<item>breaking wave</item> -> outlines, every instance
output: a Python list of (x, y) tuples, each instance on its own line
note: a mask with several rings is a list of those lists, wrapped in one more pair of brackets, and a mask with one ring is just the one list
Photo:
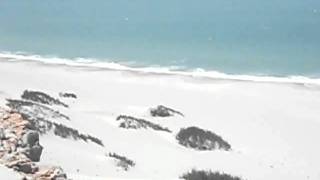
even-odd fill
[(206, 70), (200, 68), (192, 69), (187, 69), (183, 67), (175, 66), (166, 67), (156, 66), (142, 67), (134, 66), (134, 62), (123, 63), (119, 63), (104, 59), (105, 60), (90, 58), (76, 58), (70, 59), (51, 56), (44, 56), (33, 54), (26, 53), (22, 52), (13, 53), (9, 52), (0, 52), (0, 59), (6, 59), (12, 61), (32, 61), (41, 62), (47, 64), (66, 65), (70, 66), (99, 68), (103, 69), (114, 70), (130, 71), (146, 73), (153, 73), (162, 74), (179, 75), (195, 77), (212, 78), (216, 79), (239, 80), (245, 81), (266, 82), (289, 83), (311, 84), (315, 84), (320, 85), (320, 78), (312, 78), (304, 76), (288, 76), (286, 77), (270, 76), (244, 75), (228, 74), (216, 71)]

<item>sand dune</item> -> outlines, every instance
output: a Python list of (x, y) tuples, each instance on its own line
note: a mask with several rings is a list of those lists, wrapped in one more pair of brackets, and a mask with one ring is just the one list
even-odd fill
[[(53, 119), (49, 120), (75, 129), (82, 133), (91, 135), (102, 140), (104, 147), (90, 141), (77, 141), (71, 138), (62, 138), (50, 132), (41, 136), (41, 143), (44, 148), (39, 164), (46, 165), (58, 165), (62, 167), (71, 179), (177, 179), (184, 173), (193, 168), (224, 172), (250, 180), (288, 179), (293, 180), (320, 180), (320, 146), (317, 142), (320, 135), (320, 87), (316, 84), (305, 84), (244, 81), (202, 78), (179, 75), (169, 75), (105, 69), (89, 67), (77, 67), (61, 65), (50, 65), (37, 62), (13, 62), (2, 59), (0, 63), (0, 106), (5, 107), (8, 99), (20, 99), (21, 94), (26, 90), (40, 91), (59, 99), (70, 106), (66, 107), (55, 105), (45, 105), (68, 116), (71, 120)], [(176, 139), (176, 135), (180, 128), (195, 126), (214, 132), (219, 135), (231, 145), (231, 151), (218, 150), (206, 151), (200, 151), (180, 145)], [(156, 131), (149, 128), (133, 129), (119, 128), (119, 122), (115, 119), (120, 115), (127, 115), (146, 120), (168, 128), (171, 132)], [(175, 116), (163, 118), (151, 116), (149, 109), (161, 104), (179, 110), (185, 116)], [(136, 165), (125, 171), (116, 165), (115, 160), (106, 155), (111, 152), (126, 156), (134, 161)], [(59, 92), (68, 92), (76, 94), (78, 98), (69, 98), (59, 97)], [(0, 175), (5, 171), (1, 166)]]

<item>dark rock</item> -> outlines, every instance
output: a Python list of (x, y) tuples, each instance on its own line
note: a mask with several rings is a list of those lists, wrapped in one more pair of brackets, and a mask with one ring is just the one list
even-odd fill
[(230, 144), (217, 135), (212, 132), (201, 129), (197, 127), (189, 127), (185, 129), (181, 129), (177, 135), (176, 138), (180, 144), (186, 147), (188, 147), (199, 150), (207, 150), (222, 149), (227, 151), (231, 149), (231, 148)]
[(121, 115), (117, 117), (117, 121), (122, 121), (119, 126), (119, 127), (129, 129), (138, 129), (143, 128), (145, 129), (150, 128), (154, 130), (161, 131), (170, 132), (172, 131), (167, 128), (163, 127), (157, 124), (147, 121), (143, 119), (133, 118), (135, 117), (129, 116)]
[(30, 160), (36, 162), (40, 161), (40, 159), (42, 152), (43, 148), (39, 143), (39, 133), (35, 131), (28, 131), (27, 133), (23, 135), (22, 140), (23, 148), (24, 146), (23, 152)]
[(76, 99), (77, 97), (75, 94), (71, 93), (59, 93), (59, 96), (65, 98), (72, 98)]
[(35, 131), (28, 131), (27, 133), (23, 135), (22, 140), (24, 145), (31, 147), (37, 144), (39, 144), (39, 133)]
[[(12, 168), (17, 171), (20, 172), (28, 174), (32, 174), (36, 172), (37, 170), (38, 172), (38, 168), (35, 163), (28, 161), (30, 160), (19, 159), (17, 160), (16, 160), (12, 162), (8, 162), (6, 165), (7, 167)], [(16, 156), (15, 158), (17, 158)], [(23, 158), (22, 156), (21, 158)]]
[(3, 128), (0, 128), (0, 140), (2, 140), (6, 139), (5, 133)]
[(37, 102), (42, 104), (51, 105), (62, 105), (60, 106), (68, 107), (68, 105), (67, 105), (59, 100), (60, 99), (56, 99), (50, 96), (49, 95), (42, 92), (36, 91), (31, 91), (25, 90), (22, 96), (20, 97), (23, 99), (32, 101)]
[(15, 169), (20, 172), (27, 173), (25, 174), (30, 174), (34, 171), (33, 170), (32, 164), (28, 163), (24, 163), (22, 164), (18, 164)]
[(38, 162), (40, 161), (40, 158), (42, 153), (43, 147), (40, 145), (36, 145), (31, 147), (27, 149), (26, 149), (25, 153), (26, 155), (31, 161)]
[(180, 112), (175, 110), (164, 106), (162, 105), (157, 106), (156, 108), (152, 108), (150, 111), (151, 115), (154, 117), (165, 117), (174, 116), (176, 114), (181, 116), (185, 116)]

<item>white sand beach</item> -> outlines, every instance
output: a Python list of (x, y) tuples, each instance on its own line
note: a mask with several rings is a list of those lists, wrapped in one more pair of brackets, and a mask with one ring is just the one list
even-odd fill
[[(59, 119), (50, 120), (76, 129), (81, 133), (89, 134), (102, 140), (104, 147), (91, 142), (77, 141), (70, 138), (61, 138), (50, 132), (40, 136), (40, 143), (44, 148), (39, 165), (56, 165), (62, 167), (70, 179), (178, 179), (184, 173), (194, 168), (223, 172), (249, 180), (268, 180), (272, 179), (303, 180), (320, 180), (320, 146), (318, 142), (320, 135), (320, 85), (316, 83), (274, 82), (195, 77), (183, 75), (143, 72), (92, 67), (47, 64), (35, 61), (11, 61), (4, 59), (0, 59), (0, 107), (6, 107), (7, 99), (19, 99), (24, 90), (42, 91), (58, 99), (60, 92), (69, 92), (77, 95), (77, 99), (60, 98), (68, 107), (55, 106), (53, 107), (69, 117), (69, 120)], [(231, 145), (231, 151), (216, 150), (210, 151), (199, 151), (180, 145), (175, 138), (180, 129), (190, 126), (196, 126), (213, 132), (219, 135)], [(129, 129), (119, 128), (119, 122), (115, 119), (120, 115), (128, 115), (144, 119), (170, 129), (171, 133), (146, 129)], [(150, 116), (149, 109), (158, 105), (164, 105), (180, 111), (185, 115), (165, 118), (155, 117)], [(130, 158), (135, 162), (135, 166), (126, 171), (121, 170), (116, 166), (114, 161), (106, 156), (109, 152), (115, 152)], [(0, 174), (5, 173), (1, 166)]]

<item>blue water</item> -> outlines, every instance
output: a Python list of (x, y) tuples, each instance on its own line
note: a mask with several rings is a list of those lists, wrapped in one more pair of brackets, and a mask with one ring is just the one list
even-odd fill
[(182, 0), (71, 0), (0, 0), (0, 51), (19, 52), (27, 52), (32, 54), (48, 55), (66, 58), (93, 58), (108, 62), (112, 61), (133, 66), (178, 66), (184, 69), (192, 69), (199, 68), (233, 74), (267, 75), (278, 76), (300, 75), (312, 77), (320, 77), (320, 0), (270, 0), (266, 1), (250, 0), (204, 0), (200, 1)]

